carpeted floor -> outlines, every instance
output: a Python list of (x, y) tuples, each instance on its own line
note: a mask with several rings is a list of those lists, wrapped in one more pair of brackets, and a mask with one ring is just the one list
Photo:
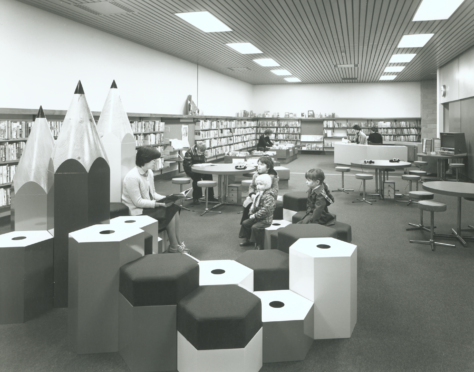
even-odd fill
[[(353, 241), (358, 247), (358, 320), (351, 339), (315, 341), (305, 360), (301, 362), (265, 364), (261, 371), (431, 371), (474, 371), (474, 288), (473, 284), (474, 242), (465, 247), (456, 242), (456, 248), (439, 247), (433, 253), (428, 246), (409, 244), (409, 239), (427, 239), (428, 232), (405, 231), (408, 222), (418, 222), (419, 214), (417, 207), (391, 201), (378, 201), (372, 205), (351, 203), (361, 189), (361, 183), (353, 177), (358, 170), (354, 170), (346, 176), (346, 188), (356, 189), (354, 194), (335, 193), (336, 203), (330, 208), (339, 220), (352, 225)], [(129, 371), (119, 354), (76, 355), (67, 348), (67, 309), (57, 309), (24, 324), (0, 326), (0, 371), (49, 371), (53, 372), (80, 371)], [(237, 206), (221, 206), (222, 214), (208, 214), (201, 217), (197, 212), (205, 207), (201, 205), (192, 212), (183, 211), (181, 215), (181, 235), (194, 256), (201, 260), (220, 259), (235, 259), (245, 250), (239, 246), (238, 234), (241, 208)], [(333, 155), (302, 155), (288, 166), (292, 172), (288, 188), (279, 190), (281, 195), (289, 191), (305, 191), (304, 172), (313, 167), (323, 168), (327, 175), (326, 181), (332, 189), (341, 186), (340, 173), (334, 172)], [(435, 195), (435, 200), (448, 204), (448, 211), (435, 214), (437, 232), (446, 233), (456, 224), (456, 198)], [(465, 226), (474, 222), (474, 203), (464, 201), (462, 217)], [(163, 194), (174, 192), (179, 188), (168, 181), (156, 181), (157, 191)], [(400, 191), (405, 191), (406, 185), (398, 172), (390, 176)], [(9, 232), (9, 226), (2, 226), (0, 233)], [(368, 181), (369, 191), (374, 189), (374, 181)]]

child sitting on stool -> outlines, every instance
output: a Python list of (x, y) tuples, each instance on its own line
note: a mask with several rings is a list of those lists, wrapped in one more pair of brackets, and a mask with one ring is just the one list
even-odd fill
[(334, 199), (326, 183), (324, 183), (325, 175), (321, 169), (310, 169), (305, 173), (306, 183), (309, 187), (308, 192), (308, 196), (306, 210), (306, 214), (298, 224), (307, 224), (312, 223), (326, 225), (333, 225), (336, 221), (336, 216), (328, 212), (328, 206), (334, 203)]
[(257, 193), (249, 212), (249, 218), (242, 222), (239, 237), (245, 239), (244, 243), (240, 243), (241, 246), (247, 246), (255, 242), (255, 249), (263, 249), (265, 228), (271, 226), (273, 219), (273, 213), (276, 205), (276, 201), (273, 195), (270, 191), (272, 184), (272, 178), (267, 174), (262, 174), (255, 178)]

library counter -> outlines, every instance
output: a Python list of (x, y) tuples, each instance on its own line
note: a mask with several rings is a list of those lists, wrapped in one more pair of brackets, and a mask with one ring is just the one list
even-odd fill
[(354, 162), (366, 160), (387, 159), (397, 158), (403, 161), (407, 161), (408, 150), (406, 146), (376, 145), (361, 145), (350, 143), (334, 143), (334, 163), (338, 164), (349, 165)]

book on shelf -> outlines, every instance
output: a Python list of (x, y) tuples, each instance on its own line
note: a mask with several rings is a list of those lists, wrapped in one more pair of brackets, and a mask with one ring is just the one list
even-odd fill
[(135, 133), (152, 132), (164, 132), (165, 128), (165, 123), (160, 121), (132, 121), (131, 124), (132, 131)]
[(1, 189), (0, 190), (0, 207), (9, 206), (11, 203), (11, 189), (9, 188), (3, 188)]

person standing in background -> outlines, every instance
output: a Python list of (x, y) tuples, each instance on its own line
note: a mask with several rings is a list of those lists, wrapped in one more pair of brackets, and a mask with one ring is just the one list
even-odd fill
[(367, 135), (363, 132), (362, 131), (359, 125), (357, 125), (357, 124), (353, 126), (353, 128), (356, 132), (355, 143), (363, 145), (366, 145), (367, 143)]
[(273, 141), (272, 143), (269, 137), (272, 133), (273, 133), (271, 129), (266, 129), (263, 134), (259, 137), (259, 140), (257, 146), (257, 150), (260, 151), (266, 151), (267, 149), (267, 147), (272, 147), (273, 145)]

